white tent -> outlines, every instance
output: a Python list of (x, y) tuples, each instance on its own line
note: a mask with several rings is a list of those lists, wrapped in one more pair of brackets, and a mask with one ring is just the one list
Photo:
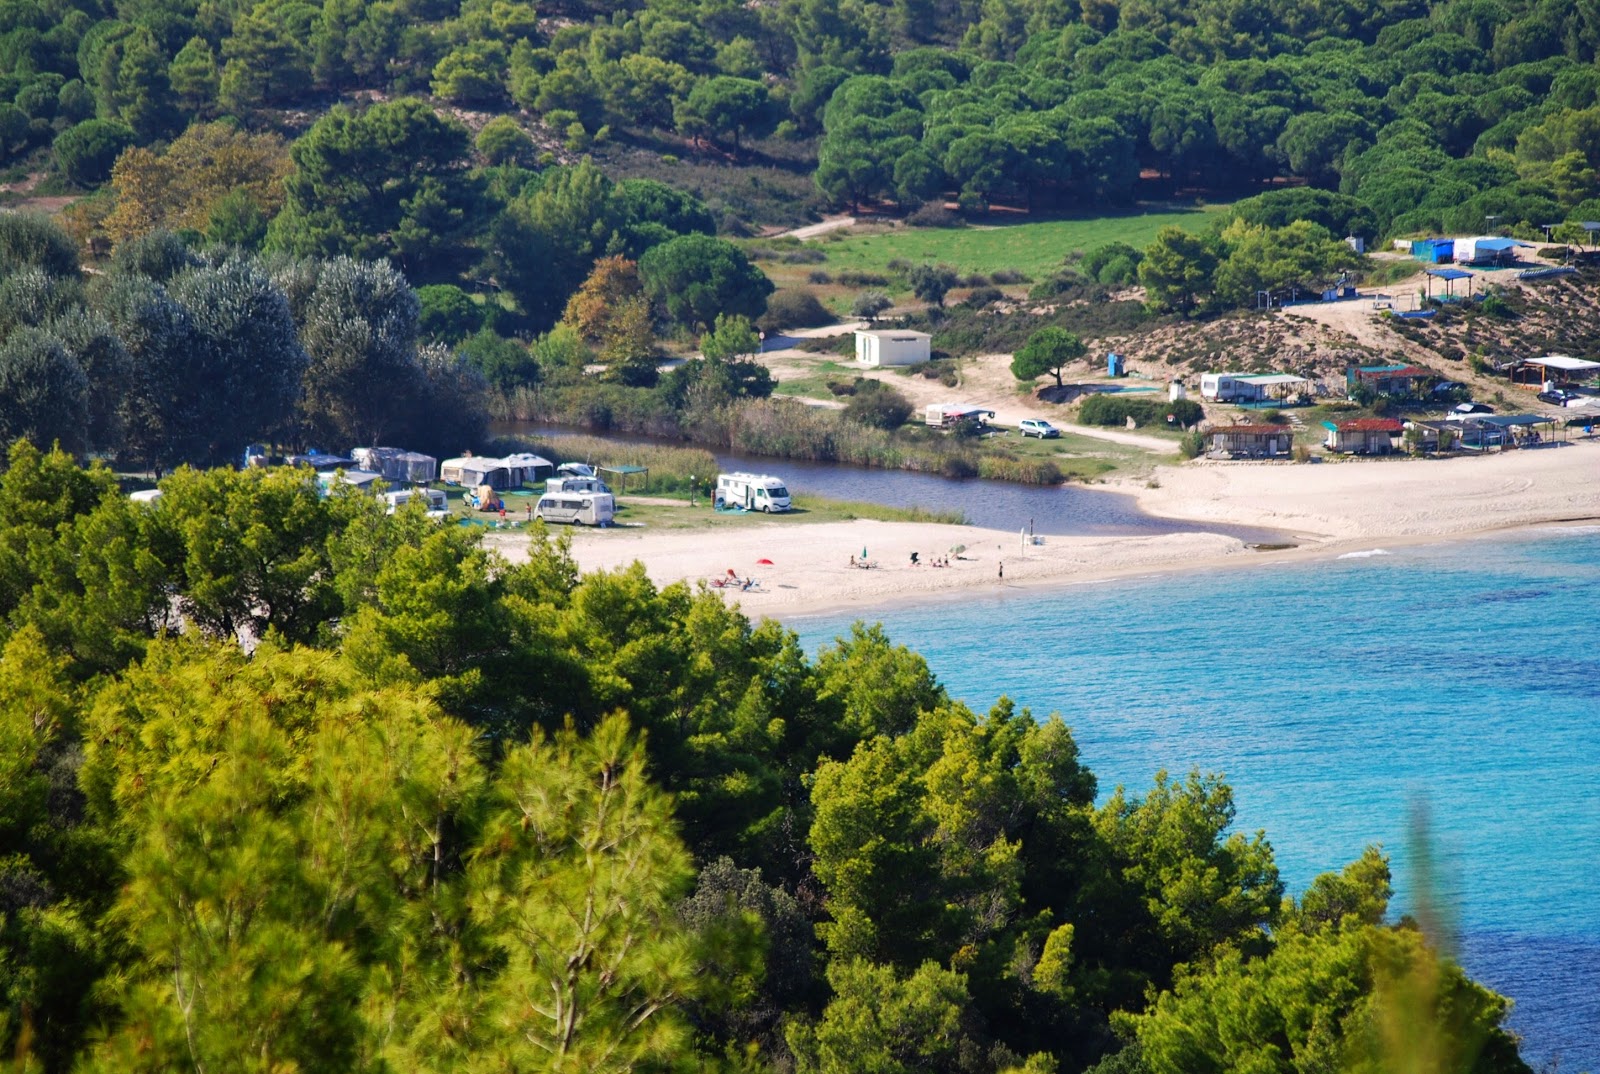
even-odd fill
[(514, 483), (512, 472), (506, 465), (504, 460), (473, 456), (443, 460), (440, 467), (440, 479), (447, 483), (473, 488), (486, 484), (496, 489), (508, 488)]
[(502, 461), (507, 468), (513, 471), (513, 482), (521, 484), (534, 483), (550, 477), (555, 471), (555, 464), (548, 459), (529, 453), (518, 453), (506, 456)]

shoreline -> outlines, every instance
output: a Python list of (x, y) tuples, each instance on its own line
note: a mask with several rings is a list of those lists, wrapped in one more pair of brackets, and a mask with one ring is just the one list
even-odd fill
[[(1145, 488), (1129, 483), (1107, 489), (1134, 494), (1144, 512), (1163, 518), (1279, 530), (1299, 542), (1295, 548), (1253, 550), (1235, 538), (1195, 531), (1142, 537), (1051, 536), (1025, 548), (1018, 533), (955, 525), (858, 520), (795, 525), (778, 518), (738, 530), (574, 531), (571, 551), (583, 572), (620, 568), (639, 560), (657, 585), (725, 578), (727, 570), (760, 580), (759, 589), (727, 591), (751, 620), (801, 618), (855, 612), (869, 618), (882, 609), (920, 604), (935, 607), (961, 598), (990, 597), (1167, 573), (1297, 564), (1357, 552), (1486, 537), (1508, 532), (1600, 522), (1600, 441), (1463, 460), (1392, 460), (1309, 465), (1241, 463), (1163, 467)], [(490, 547), (518, 560), (527, 537), (490, 538)], [(866, 551), (878, 569), (851, 568), (849, 558)], [(932, 567), (929, 561), (964, 546), (948, 567)]]

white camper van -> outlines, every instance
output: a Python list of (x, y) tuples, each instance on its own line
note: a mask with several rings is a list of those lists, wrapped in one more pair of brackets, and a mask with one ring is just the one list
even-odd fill
[(747, 473), (730, 473), (717, 476), (715, 499), (718, 506), (729, 507), (741, 507), (747, 510), (758, 510), (770, 513), (788, 511), (792, 505), (790, 495), (782, 479), (768, 475), (758, 475)]
[(599, 526), (609, 525), (614, 518), (615, 508), (614, 497), (608, 493), (588, 492), (559, 492), (553, 494), (547, 493), (540, 498), (535, 509), (535, 517), (544, 521)]
[(447, 514), (449, 508), (447, 494), (442, 490), (417, 488), (384, 492), (383, 497), (387, 505), (387, 513), (393, 515), (398, 508), (414, 499), (422, 499), (429, 516)]
[(550, 478), (546, 485), (546, 493), (613, 493), (605, 482), (595, 477), (573, 476), (560, 476)]

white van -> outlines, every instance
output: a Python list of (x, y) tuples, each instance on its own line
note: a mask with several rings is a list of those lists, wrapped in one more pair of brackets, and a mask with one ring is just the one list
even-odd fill
[(425, 510), (431, 515), (448, 513), (448, 499), (445, 491), (426, 488), (414, 488), (384, 492), (383, 497), (387, 505), (387, 513), (393, 515), (398, 508), (414, 499), (424, 500)]
[(615, 515), (614, 497), (606, 493), (581, 493), (559, 492), (553, 494), (547, 493), (540, 498), (534, 512), (536, 518), (553, 523), (569, 523), (596, 526), (610, 525)]
[(587, 476), (559, 476), (548, 479), (546, 486), (546, 493), (613, 493), (608, 485), (597, 477)]
[(747, 473), (730, 473), (717, 476), (715, 497), (716, 505), (724, 507), (739, 507), (749, 510), (758, 510), (770, 513), (788, 511), (791, 507), (790, 495), (782, 479), (768, 475), (758, 475)]

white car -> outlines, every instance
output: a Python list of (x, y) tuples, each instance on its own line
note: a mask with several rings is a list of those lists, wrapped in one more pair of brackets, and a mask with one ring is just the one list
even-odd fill
[(1042, 439), (1060, 437), (1060, 431), (1047, 421), (1040, 419), (1022, 419), (1019, 424), (1019, 431), (1024, 437), (1036, 436)]

